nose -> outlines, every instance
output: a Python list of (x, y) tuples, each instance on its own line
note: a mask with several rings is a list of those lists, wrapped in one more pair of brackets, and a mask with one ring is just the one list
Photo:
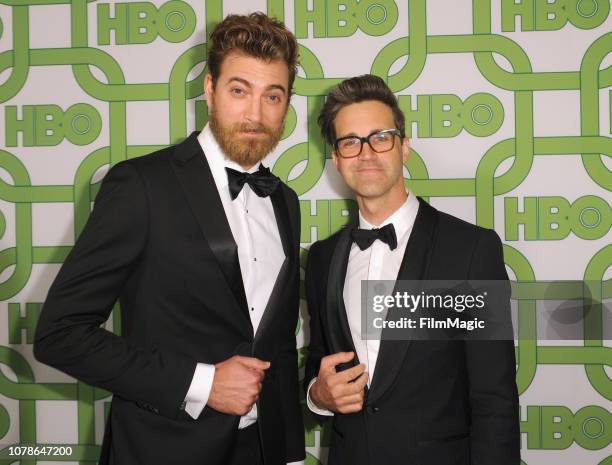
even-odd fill
[(259, 123), (261, 120), (261, 113), (262, 109), (261, 102), (260, 98), (256, 96), (252, 96), (249, 103), (246, 114), (247, 121)]
[(362, 148), (361, 153), (360, 153), (358, 158), (362, 160), (368, 160), (377, 157), (377, 153), (373, 151), (371, 147), (368, 142), (363, 142), (362, 144)]

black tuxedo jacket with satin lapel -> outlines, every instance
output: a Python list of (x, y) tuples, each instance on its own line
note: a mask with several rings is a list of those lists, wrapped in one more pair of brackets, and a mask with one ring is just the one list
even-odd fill
[[(519, 465), (520, 459), (519, 414), (514, 347), (513, 341), (404, 341), (384, 340), (384, 332), (371, 385), (366, 389), (364, 407), (358, 414), (334, 414), (328, 465)], [(475, 226), (437, 210), (419, 198), (420, 207), (398, 274), (398, 280), (507, 280), (500, 239), (494, 231)], [(317, 375), (321, 357), (341, 351), (354, 351), (343, 299), (343, 290), (351, 244), (350, 228), (345, 228), (327, 239), (313, 244), (310, 250), (306, 274), (306, 290), (310, 320), (311, 339), (306, 369), (305, 386)]]
[[(237, 354), (271, 361), (257, 404), (265, 465), (279, 465), (304, 458), (304, 433), (300, 406), (295, 331), (297, 323), (299, 296), (299, 206), (296, 194), (282, 182), (271, 198), (285, 255), (285, 259), (258, 329), (253, 335), (236, 248), (210, 169), (195, 133), (180, 144), (115, 166), (106, 175), (87, 224), (52, 285), (39, 320), (34, 347), (36, 358), (92, 385), (109, 390), (114, 394), (105, 432), (100, 464), (187, 465), (225, 465), (236, 438), (239, 417), (223, 414), (206, 406), (196, 421), (180, 408), (191, 382), (197, 362), (217, 363)], [(98, 327), (106, 321), (117, 299), (121, 307), (121, 337)]]

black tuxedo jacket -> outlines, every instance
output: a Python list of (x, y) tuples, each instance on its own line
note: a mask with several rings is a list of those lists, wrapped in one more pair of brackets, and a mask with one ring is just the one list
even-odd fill
[[(515, 373), (514, 345), (512, 341), (410, 341), (384, 340), (384, 330), (372, 382), (366, 390), (363, 410), (355, 414), (334, 414), (328, 465), (518, 465), (520, 461), (519, 412)], [(437, 210), (419, 198), (420, 206), (398, 274), (398, 280), (507, 280), (500, 239), (493, 231), (475, 226)], [(310, 318), (311, 340), (306, 369), (305, 386), (317, 375), (321, 357), (341, 351), (354, 351), (343, 299), (343, 290), (351, 244), (350, 228), (345, 228), (327, 239), (313, 244), (310, 250), (306, 274), (306, 291)]]
[[(262, 448), (266, 465), (280, 465), (305, 457), (303, 423), (300, 409), (295, 332), (298, 317), (299, 251), (299, 206), (296, 194), (283, 183), (271, 197), (284, 252), (286, 256), (256, 334), (251, 325), (236, 248), (215, 184), (197, 137), (195, 132), (181, 144), (114, 166), (104, 179), (89, 221), (52, 285), (38, 323), (34, 348), (36, 358), (85, 382), (114, 393), (99, 464), (188, 465), (225, 465), (236, 438), (239, 418), (205, 407), (196, 421), (180, 408), (192, 379), (197, 362), (216, 363), (237, 354), (271, 361), (257, 405)], [(121, 307), (121, 337), (101, 328), (117, 299)]]

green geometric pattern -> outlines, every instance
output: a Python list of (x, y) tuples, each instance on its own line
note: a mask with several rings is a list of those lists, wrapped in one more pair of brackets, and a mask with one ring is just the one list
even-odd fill
[[(328, 89), (346, 77), (367, 72), (381, 76), (398, 96), (412, 142), (412, 154), (406, 166), (406, 186), (432, 202), (459, 201), (460, 211), (479, 225), (496, 229), (504, 242), (505, 262), (517, 281), (512, 290), (518, 302), (517, 381), (521, 398), (523, 464), (612, 465), (612, 349), (601, 328), (612, 323), (612, 316), (605, 306), (612, 297), (611, 195), (612, 185), (612, 23), (609, 0), (464, 0), (453, 2), (405, 0), (260, 0), (246, 6), (230, 0), (130, 2), (100, 2), (93, 0), (0, 0), (0, 122), (5, 139), (0, 154), (0, 347), (0, 463), (36, 464), (34, 449), (25, 450), (27, 457), (15, 455), (15, 446), (69, 446), (71, 454), (38, 455), (38, 459), (94, 465), (98, 455), (104, 415), (110, 393), (53, 374), (32, 360), (31, 344), (42, 301), (52, 277), (41, 277), (44, 270), (57, 270), (83, 228), (99, 186), (100, 172), (121, 161), (149, 153), (181, 139), (207, 122), (207, 108), (202, 94), (206, 60), (205, 30), (231, 12), (262, 10), (285, 21), (299, 39), (301, 66), (279, 153), (272, 157), (273, 171), (301, 195), (303, 265), (309, 244), (338, 230), (355, 211), (355, 203), (332, 189), (329, 147), (320, 139), (316, 118)], [(564, 300), (583, 301), (584, 338), (571, 344), (536, 340), (538, 302)], [(573, 268), (563, 275), (564, 283), (542, 281), (539, 261), (548, 247), (563, 242)], [(131, 144), (137, 105), (152, 105), (163, 110), (148, 115), (146, 106), (137, 115), (144, 128), (153, 117), (167, 119), (166, 136), (150, 135), (157, 144)], [(447, 150), (453, 140), (456, 147), (473, 147), (474, 171), (459, 177), (434, 155)], [(536, 126), (543, 111), (553, 126), (569, 116), (539, 104), (539, 99), (557, 95), (568, 100), (568, 114), (576, 119), (576, 130), (544, 131)], [(155, 62), (142, 61), (143, 72), (135, 78), (124, 57), (127, 49), (132, 63), (141, 54), (157, 61), (156, 48), (172, 50), (171, 65), (162, 80), (149, 79), (147, 71), (159, 68)], [(329, 432), (316, 426), (307, 413), (307, 465), (319, 464), (320, 448), (329, 445)], [(550, 37), (576, 36), (576, 50), (551, 49), (549, 55), (559, 55), (550, 70), (540, 64), (541, 47), (551, 47)], [(36, 218), (59, 205), (72, 209), (68, 219), (57, 217), (61, 229), (71, 228), (68, 240), (54, 244), (45, 242), (47, 228), (57, 229), (52, 212)], [(425, 92), (431, 63), (443, 66), (444, 74), (433, 79), (446, 85), (446, 91)], [(457, 82), (454, 75), (457, 58), (472, 66), (478, 82)], [(53, 408), (68, 400), (62, 420), (49, 421), (40, 411), (41, 405)], [(74, 441), (46, 441), (59, 426), (74, 431)], [(72, 152), (75, 166), (49, 163), (49, 157)], [(65, 45), (54, 48), (56, 31), (66, 31)], [(62, 18), (63, 27), (40, 21), (48, 15)], [(119, 334), (118, 310), (106, 326)], [(51, 73), (48, 87), (40, 89), (42, 71)], [(557, 165), (573, 161), (572, 171), (557, 171)], [(299, 362), (303, 368), (306, 347), (300, 347)], [(566, 387), (583, 376), (586, 383)], [(298, 327), (298, 340), (303, 342), (304, 332)], [(353, 40), (368, 47), (351, 46)], [(556, 392), (572, 394), (560, 399)]]

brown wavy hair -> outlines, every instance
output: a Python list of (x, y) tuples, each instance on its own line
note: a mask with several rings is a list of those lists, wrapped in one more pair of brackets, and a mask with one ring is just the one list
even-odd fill
[(212, 77), (214, 85), (217, 81), (224, 58), (232, 52), (237, 52), (266, 61), (281, 59), (287, 64), (289, 72), (289, 94), (291, 94), (294, 80), (297, 72), (298, 50), (297, 40), (291, 31), (286, 28), (283, 23), (260, 12), (256, 12), (248, 15), (229, 15), (222, 21), (216, 25), (210, 34), (208, 56), (208, 70)]
[(336, 139), (335, 124), (335, 119), (338, 113), (342, 108), (351, 104), (371, 100), (378, 101), (389, 106), (392, 111), (396, 128), (400, 131), (401, 137), (405, 138), (405, 119), (404, 115), (399, 107), (396, 97), (382, 78), (369, 74), (347, 79), (336, 86), (330, 89), (327, 99), (318, 117), (318, 123), (321, 129), (321, 133), (323, 137), (328, 144), (333, 146)]

